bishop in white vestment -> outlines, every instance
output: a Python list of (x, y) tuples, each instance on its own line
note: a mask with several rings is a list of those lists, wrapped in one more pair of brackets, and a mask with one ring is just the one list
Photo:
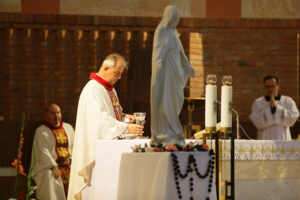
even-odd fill
[[(101, 139), (115, 139), (122, 135), (124, 132), (143, 134), (143, 127), (136, 124), (128, 124), (122, 121), (122, 109), (119, 103), (116, 92), (113, 85), (119, 80), (126, 65), (124, 58), (118, 54), (112, 54), (107, 56), (100, 69), (98, 74), (91, 74), (90, 77), (91, 80), (86, 84), (81, 93), (78, 105), (75, 133), (75, 137), (72, 161), (68, 198), (69, 200), (78, 199), (96, 199), (93, 195), (93, 190), (98, 188), (93, 188), (92, 175), (95, 162), (95, 150), (96, 140)], [(132, 115), (127, 115), (131, 123), (134, 119)]]

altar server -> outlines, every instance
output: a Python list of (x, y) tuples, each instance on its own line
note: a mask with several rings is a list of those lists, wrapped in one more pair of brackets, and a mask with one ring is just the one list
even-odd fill
[(183, 106), (184, 96), (183, 90), (190, 76), (194, 76), (194, 71), (186, 56), (177, 32), (176, 27), (180, 18), (180, 14), (178, 8), (172, 5), (168, 5), (165, 9), (161, 20), (155, 31), (153, 43), (152, 66), (151, 91), (151, 136), (151, 144), (173, 144), (184, 145), (184, 135), (181, 123), (179, 119), (179, 115)]
[(38, 199), (45, 200), (65, 200), (67, 195), (72, 151), (74, 136), (74, 130), (71, 125), (61, 121), (61, 111), (59, 106), (55, 104), (52, 104), (47, 107), (45, 115), (45, 120), (43, 124), (36, 129), (33, 144), (31, 164), (33, 179), (35, 180), (37, 187), (36, 195)]
[(264, 140), (291, 140), (290, 127), (294, 125), (299, 116), (299, 112), (295, 103), (291, 97), (286, 96), (279, 94), (279, 90), (280, 86), (278, 77), (271, 75), (269, 75), (264, 77), (263, 81), (266, 95), (262, 97), (257, 98), (254, 102), (252, 106), (252, 112), (250, 118), (255, 126), (257, 127), (257, 138)]
[(136, 124), (130, 124), (123, 122), (125, 117), (130, 122), (134, 122), (134, 117), (131, 115), (123, 115), (121, 106), (118, 99), (117, 94), (114, 88), (114, 84), (120, 79), (123, 72), (127, 66), (124, 58), (120, 55), (114, 52), (106, 57), (98, 73), (91, 74), (90, 77), (91, 80), (86, 84), (81, 93), (78, 105), (75, 133), (75, 137), (72, 161), (68, 200), (79, 199), (90, 200), (96, 199), (93, 192), (96, 188), (94, 186), (92, 177), (93, 169), (95, 165), (95, 145), (97, 139), (116, 139), (126, 133), (143, 135), (143, 127)]

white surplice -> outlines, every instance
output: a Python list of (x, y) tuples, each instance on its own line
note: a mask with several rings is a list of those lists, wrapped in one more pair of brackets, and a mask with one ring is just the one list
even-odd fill
[(184, 94), (183, 90), (189, 77), (194, 76), (194, 71), (185, 55), (184, 50), (177, 34), (176, 26), (180, 16), (179, 10), (174, 6), (167, 6), (165, 10), (161, 21), (155, 31), (153, 43), (152, 66), (151, 91), (151, 135), (152, 133), (151, 142), (153, 144), (175, 144), (184, 145), (184, 135), (180, 120), (179, 119), (179, 115), (181, 111), (184, 99)]
[(286, 96), (282, 95), (279, 101), (276, 100), (277, 105), (276, 112), (272, 114), (269, 101), (266, 101), (265, 97), (261, 97), (256, 99), (252, 106), (252, 111), (250, 117), (251, 120), (258, 130), (257, 135), (257, 139), (270, 140), (291, 140), (290, 127), (294, 125), (299, 116), (299, 112), (295, 103), (291, 97)]
[[(115, 114), (111, 100), (106, 88), (95, 80), (90, 80), (83, 89), (79, 100), (77, 114), (74, 145), (72, 159), (71, 172), (69, 184), (68, 200), (78, 199), (82, 199), (82, 190), (87, 186), (91, 186), (91, 178), (95, 162), (95, 148), (96, 140), (101, 139), (114, 139), (124, 133), (128, 126), (128, 124), (117, 120)], [(116, 96), (117, 94), (113, 88)]]
[[(42, 125), (36, 129), (33, 144), (31, 163), (31, 167), (33, 167), (32, 173), (33, 177), (37, 185), (37, 192), (36, 194), (38, 199), (45, 200), (62, 200), (66, 199), (64, 189), (63, 183), (61, 177), (57, 179), (54, 178), (51, 168), (59, 165), (56, 163), (57, 155), (55, 147), (56, 147), (56, 140), (50, 128), (44, 125)], [(68, 138), (68, 148), (70, 155), (71, 159), (74, 136), (74, 131), (73, 127), (69, 124), (63, 122), (63, 127), (65, 131)], [(33, 165), (34, 157), (35, 155), (35, 165)]]

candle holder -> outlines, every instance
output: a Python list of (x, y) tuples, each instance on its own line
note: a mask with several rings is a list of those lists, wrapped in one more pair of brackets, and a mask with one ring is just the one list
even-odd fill
[(228, 75), (224, 75), (222, 78), (222, 84), (225, 85), (231, 86), (232, 84), (232, 76)]
[(232, 134), (232, 128), (230, 127), (221, 127), (220, 132), (221, 132), (223, 137), (226, 138), (228, 138), (226, 137), (230, 134)]
[(206, 82), (209, 86), (211, 84), (216, 85), (217, 81), (217, 79), (216, 75), (212, 74), (208, 74), (210, 75), (207, 75), (206, 80)]
[(205, 127), (206, 133), (210, 133), (209, 134), (216, 132), (216, 127)]
[[(235, 171), (234, 157), (235, 153), (234, 146), (235, 148), (234, 136), (232, 130), (232, 110), (233, 112), (232, 105), (232, 77), (228, 75), (222, 77), (222, 81), (221, 96), (221, 134), (220, 139), (222, 136), (225, 140), (226, 139), (230, 138), (230, 181), (225, 181), (225, 196), (229, 196), (227, 194), (229, 190), (228, 188), (230, 187), (230, 199), (234, 199), (235, 178), (234, 173), (235, 175), (234, 169)], [(222, 148), (222, 143), (219, 144), (216, 140), (216, 150), (218, 144), (218, 149), (220, 149), (221, 151), (215, 152), (222, 154)], [(217, 168), (215, 169), (219, 170), (219, 161), (217, 158), (216, 162)], [(219, 180), (219, 173), (216, 173), (217, 180)], [(217, 187), (220, 188), (219, 181), (216, 183)], [(237, 125), (239, 128), (238, 121), (238, 114), (237, 117)], [(238, 128), (237, 130), (237, 136), (238, 134)], [(217, 154), (216, 157), (218, 157)]]

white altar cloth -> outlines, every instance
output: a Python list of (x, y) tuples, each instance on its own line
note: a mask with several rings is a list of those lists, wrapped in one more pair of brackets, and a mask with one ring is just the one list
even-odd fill
[[(174, 200), (178, 198), (174, 176), (172, 160), (170, 152), (155, 152), (153, 153), (126, 153), (122, 155), (120, 167), (118, 191), (118, 200)], [(199, 179), (195, 172), (191, 172), (184, 180), (179, 178), (180, 188), (182, 199), (190, 199), (191, 195), (196, 200), (203, 200), (208, 197), (212, 200), (216, 199), (216, 191), (214, 179), (212, 183), (211, 192), (208, 193), (209, 176), (204, 179)], [(205, 174), (208, 165), (209, 157), (209, 152), (176, 152), (175, 155), (177, 156), (181, 173), (185, 173), (188, 165), (188, 159), (189, 155), (193, 155), (196, 160), (200, 174)], [(190, 184), (189, 180), (193, 176), (193, 192), (190, 191)]]
[[(298, 199), (294, 197), (300, 197), (300, 167), (299, 153), (300, 145), (300, 141), (282, 141), (260, 140), (235, 140), (235, 172), (236, 182), (235, 195), (236, 199), (240, 199), (247, 200), (267, 198), (272, 194), (276, 197), (270, 199), (282, 199), (283, 195), (287, 199)], [(132, 152), (131, 147), (135, 145), (149, 143), (150, 139), (136, 140), (96, 140), (96, 160), (94, 176), (95, 176), (96, 193), (97, 199), (113, 200), (117, 199), (119, 172), (119, 167), (122, 153), (127, 153)], [(228, 180), (230, 175), (229, 165), (230, 145), (230, 141), (222, 141), (222, 156), (225, 161), (220, 167), (222, 170), (222, 180)], [(278, 155), (275, 157), (268, 155)], [(210, 145), (210, 140), (207, 144)]]
[(138, 144), (144, 145), (145, 143), (149, 144), (150, 140), (148, 139), (138, 139), (134, 140), (96, 140), (96, 157), (94, 170), (93, 175), (95, 179), (95, 186), (96, 190), (94, 192), (95, 196), (99, 199), (110, 200), (115, 200), (117, 197), (118, 185), (119, 171), (119, 167), (122, 153), (132, 152), (131, 147)]
[[(288, 200), (300, 200), (300, 150), (300, 141), (255, 140), (235, 140), (235, 199), (251, 200), (256, 199), (281, 200), (283, 199)], [(230, 180), (230, 165), (229, 161), (230, 155), (230, 140), (222, 140), (221, 144), (222, 154), (222, 160), (220, 163), (220, 168), (222, 172), (221, 181)]]

